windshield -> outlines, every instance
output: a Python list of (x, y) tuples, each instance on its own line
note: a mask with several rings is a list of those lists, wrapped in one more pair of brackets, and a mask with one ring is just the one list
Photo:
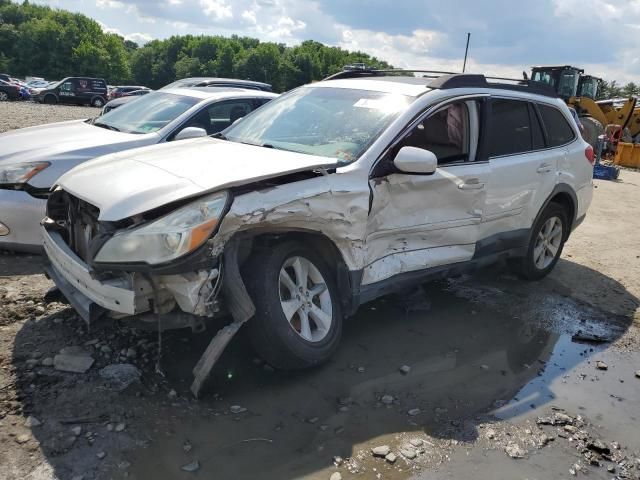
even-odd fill
[(268, 103), (235, 125), (230, 126), (223, 134), (230, 141), (245, 143), (339, 159), (344, 164), (354, 162), (411, 101), (413, 98), (402, 95), (351, 89), (315, 87), (302, 87)]
[(200, 100), (196, 98), (162, 92), (155, 92), (139, 97), (134, 100), (108, 112), (95, 120), (94, 125), (105, 128), (128, 133), (141, 134), (156, 132), (198, 103)]

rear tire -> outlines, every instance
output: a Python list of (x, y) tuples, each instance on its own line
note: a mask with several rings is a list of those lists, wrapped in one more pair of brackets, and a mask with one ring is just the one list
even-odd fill
[(0, 91), (0, 101), (7, 101), (9, 100), (9, 96), (6, 92), (2, 91)]
[(588, 143), (596, 150), (597, 145), (598, 137), (605, 133), (605, 128), (599, 121), (592, 117), (580, 117), (580, 120), (584, 128), (582, 135), (583, 139)]
[(540, 280), (550, 273), (560, 258), (569, 230), (569, 223), (566, 210), (559, 204), (551, 202), (545, 209), (536, 221), (532, 229), (529, 243), (525, 256), (519, 259), (515, 265), (517, 273), (526, 280)]
[(289, 241), (276, 245), (270, 250), (256, 249), (243, 269), (246, 286), (256, 307), (256, 314), (247, 324), (249, 337), (258, 355), (275, 368), (286, 370), (301, 369), (321, 364), (330, 358), (338, 346), (342, 330), (342, 315), (338, 293), (332, 272), (324, 260), (313, 250), (296, 241)]

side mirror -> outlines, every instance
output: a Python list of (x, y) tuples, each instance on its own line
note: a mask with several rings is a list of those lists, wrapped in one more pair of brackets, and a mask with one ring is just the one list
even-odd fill
[(196, 138), (207, 136), (207, 132), (205, 129), (197, 127), (186, 127), (177, 134), (175, 135), (174, 140), (180, 140)]
[(406, 146), (402, 147), (394, 159), (394, 164), (402, 173), (425, 174), (431, 174), (435, 172), (437, 167), (437, 156), (431, 151), (414, 147)]

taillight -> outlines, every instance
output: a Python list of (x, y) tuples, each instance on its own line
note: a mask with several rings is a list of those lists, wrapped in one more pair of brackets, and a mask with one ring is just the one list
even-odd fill
[(585, 156), (588, 161), (593, 166), (595, 162), (595, 155), (593, 147), (590, 145), (588, 145), (585, 150)]

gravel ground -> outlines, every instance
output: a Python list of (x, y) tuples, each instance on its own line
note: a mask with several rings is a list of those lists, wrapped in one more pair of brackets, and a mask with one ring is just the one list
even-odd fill
[[(205, 397), (196, 402), (190, 395), (191, 370), (214, 333), (166, 332), (160, 345), (156, 334), (133, 329), (124, 322), (102, 321), (87, 327), (66, 304), (43, 304), (43, 295), (53, 284), (42, 275), (42, 257), (0, 252), (0, 480), (174, 479), (179, 478), (353, 480), (563, 479), (586, 475), (593, 479), (640, 479), (640, 334), (640, 252), (638, 204), (640, 197), (640, 172), (624, 171), (619, 182), (598, 181), (594, 202), (583, 225), (573, 234), (554, 272), (541, 282), (522, 282), (500, 267), (446, 282), (429, 284), (403, 295), (389, 296), (364, 306), (345, 324), (341, 346), (327, 366), (296, 373), (279, 373), (255, 358), (242, 332), (230, 345), (215, 368)], [(93, 116), (97, 109), (3, 102), (0, 106), (0, 130), (31, 124)], [(70, 357), (94, 363), (84, 374), (59, 370), (55, 361)], [(116, 364), (133, 364), (119, 379), (132, 381), (127, 388), (104, 374)], [(598, 344), (582, 344), (586, 334), (603, 338)], [(393, 454), (385, 459), (371, 450)]]
[(54, 122), (70, 120), (90, 118), (98, 115), (101, 110), (97, 108), (80, 106), (52, 105), (48, 105), (31, 102), (17, 102), (0, 102), (0, 133), (14, 129)]

